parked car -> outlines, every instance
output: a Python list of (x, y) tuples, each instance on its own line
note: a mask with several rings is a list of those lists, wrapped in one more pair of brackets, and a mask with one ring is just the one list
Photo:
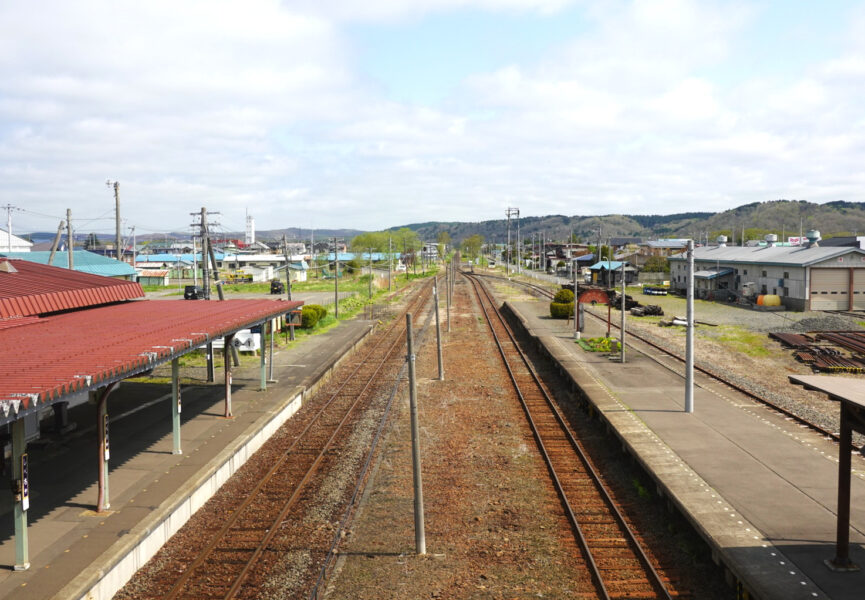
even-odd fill
[(186, 285), (184, 291), (184, 299), (190, 300), (205, 299), (205, 294), (203, 288), (193, 285)]
[(285, 285), (282, 281), (277, 279), (272, 279), (270, 286), (270, 294), (281, 294), (285, 292)]

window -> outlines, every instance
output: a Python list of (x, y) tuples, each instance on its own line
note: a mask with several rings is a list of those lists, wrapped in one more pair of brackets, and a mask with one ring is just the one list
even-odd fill
[(767, 272), (766, 270), (762, 270), (761, 275), (762, 277), (766, 277), (767, 276)]
[(789, 272), (784, 272), (783, 274), (783, 278), (785, 279), (789, 279)]
[(743, 275), (747, 275), (748, 273), (747, 269), (744, 269), (743, 271)]
[(762, 295), (766, 295), (767, 293), (767, 287), (765, 284), (761, 286), (761, 293)]
[(783, 295), (786, 296), (784, 297), (789, 296), (789, 289), (788, 287), (784, 287), (783, 290)]

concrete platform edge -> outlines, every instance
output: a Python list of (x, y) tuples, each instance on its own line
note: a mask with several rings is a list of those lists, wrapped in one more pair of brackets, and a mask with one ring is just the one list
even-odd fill
[[(504, 302), (504, 311), (511, 314), (526, 333), (536, 341), (537, 348), (554, 362), (561, 374), (571, 382), (573, 391), (606, 423), (608, 430), (618, 438), (624, 450), (632, 456), (655, 482), (659, 493), (687, 519), (711, 549), (714, 561), (724, 567), (728, 583), (736, 587), (740, 596), (763, 600), (785, 600), (803, 597), (801, 581), (806, 581), (808, 589), (820, 588), (802, 572), (791, 578), (787, 570), (779, 568), (777, 562), (748, 555), (747, 560), (731, 553), (729, 548), (767, 544), (772, 546), (753, 525), (739, 514), (737, 518), (755, 534), (751, 539), (741, 539), (741, 535), (733, 535), (714, 514), (707, 514), (705, 498), (701, 497), (707, 491), (713, 491), (719, 498), (724, 498), (680, 459), (631, 411), (614, 397), (603, 383), (598, 381), (561, 347), (561, 338), (554, 336), (540, 336), (533, 332), (527, 319), (512, 304)], [(783, 555), (779, 548), (776, 553)]]
[(351, 339), (319, 370), (310, 374), (302, 384), (293, 387), (280, 402), (252, 423), (232, 444), (221, 451), (199, 472), (199, 476), (170, 496), (142, 522), (107, 550), (95, 561), (55, 595), (56, 599), (109, 600), (191, 517), (292, 415), (328, 380), (334, 369), (350, 356), (372, 331), (372, 324)]

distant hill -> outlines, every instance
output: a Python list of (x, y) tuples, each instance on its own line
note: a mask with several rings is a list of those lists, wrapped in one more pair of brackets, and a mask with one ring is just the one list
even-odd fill
[[(675, 237), (700, 239), (708, 235), (713, 239), (721, 231), (740, 240), (743, 227), (751, 239), (770, 231), (782, 236), (798, 235), (800, 230), (818, 229), (824, 238), (840, 235), (865, 234), (865, 203), (840, 201), (819, 204), (796, 200), (777, 200), (749, 204), (719, 213), (694, 212), (665, 215), (625, 215), (573, 216), (554, 215), (539, 217), (523, 217), (520, 221), (521, 238), (531, 237), (532, 233), (543, 233), (547, 239), (566, 240), (572, 233), (585, 242), (595, 242), (600, 234), (603, 240), (613, 237), (641, 237), (645, 239)], [(426, 240), (435, 240), (440, 232), (447, 231), (453, 240), (460, 240), (474, 234), (482, 234), (487, 241), (504, 242), (507, 236), (507, 219), (479, 222), (429, 222), (406, 225)], [(511, 237), (516, 237), (516, 223), (511, 221)]]
[[(583, 242), (595, 243), (600, 235), (603, 240), (613, 237), (640, 237), (645, 239), (674, 237), (702, 239), (708, 235), (712, 240), (720, 231), (740, 241), (743, 228), (750, 240), (772, 231), (782, 238), (812, 229), (818, 229), (824, 238), (841, 235), (865, 234), (865, 203), (840, 201), (819, 204), (798, 200), (776, 200), (751, 203), (718, 213), (693, 212), (664, 215), (616, 215), (572, 216), (556, 215), (523, 217), (518, 221), (522, 239), (530, 238), (533, 233), (541, 233), (549, 240), (564, 241), (574, 234)], [(404, 225), (417, 233), (422, 240), (435, 241), (441, 232), (447, 232), (453, 240), (458, 241), (475, 234), (481, 234), (486, 241), (501, 243), (507, 240), (507, 219), (474, 222), (427, 222)], [(261, 241), (281, 240), (284, 233), (289, 241), (309, 241), (310, 229), (285, 228), (258, 231), (255, 238)], [(317, 229), (313, 231), (316, 242), (336, 236), (347, 241), (364, 231), (351, 229)], [(151, 240), (189, 240), (189, 232), (137, 236), (139, 241)], [(28, 238), (53, 240), (54, 232), (33, 232)], [(219, 233), (223, 237), (243, 239), (244, 232)], [(511, 220), (511, 238), (516, 239), (517, 222)], [(75, 239), (81, 242), (86, 238), (86, 232), (78, 232)], [(99, 235), (100, 239), (112, 240), (113, 236)]]

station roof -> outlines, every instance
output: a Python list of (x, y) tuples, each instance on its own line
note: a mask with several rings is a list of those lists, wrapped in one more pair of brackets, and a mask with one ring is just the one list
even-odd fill
[(24, 320), (20, 326), (0, 328), (0, 425), (59, 401), (71, 394), (95, 389), (151, 369), (208, 342), (299, 308), (303, 302), (263, 299), (259, 300), (195, 301), (170, 301), (150, 300), (124, 303)]
[(823, 375), (790, 375), (789, 379), (792, 383), (801, 385), (808, 389), (826, 393), (832, 400), (851, 403), (865, 407), (865, 380), (849, 377), (839, 377)]
[(88, 307), (144, 297), (144, 292), (138, 283), (95, 275), (20, 259), (0, 259), (0, 319), (7, 319), (40, 315), (72, 309)]

